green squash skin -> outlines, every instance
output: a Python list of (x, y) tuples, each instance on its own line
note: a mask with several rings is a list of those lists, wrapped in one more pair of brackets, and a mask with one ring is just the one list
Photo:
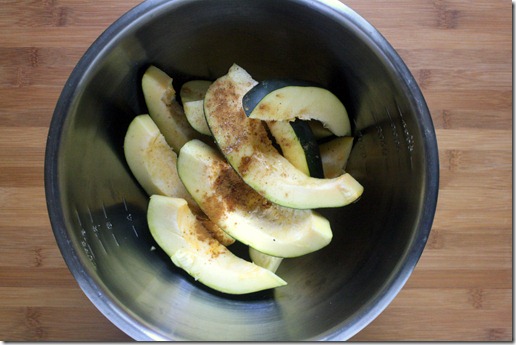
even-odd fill
[(261, 81), (245, 94), (242, 100), (242, 104), (245, 112), (248, 117), (261, 100), (270, 93), (274, 91), (285, 87), (292, 86), (308, 86), (321, 87), (320, 85), (307, 81), (291, 79), (271, 79), (269, 80)]
[(297, 119), (294, 121), (290, 122), (293, 129), (297, 136), (305, 154), (310, 176), (317, 178), (324, 178), (324, 174), (319, 147), (316, 139), (308, 123), (302, 120)]
[(310, 120), (318, 120), (334, 134), (338, 136), (347, 136), (351, 135), (351, 125), (346, 108), (336, 95), (324, 87), (301, 81), (281, 80), (267, 80), (256, 84), (242, 96), (242, 106), (247, 117), (266, 121), (294, 121), (295, 119)]

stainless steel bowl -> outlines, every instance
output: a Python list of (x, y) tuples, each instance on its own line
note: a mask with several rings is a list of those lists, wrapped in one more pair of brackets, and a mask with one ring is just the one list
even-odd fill
[[(404, 285), (419, 259), (429, 235), (437, 201), (438, 179), (438, 153), (432, 121), (422, 94), (405, 64), (379, 32), (353, 11), (337, 1), (278, 0), (149, 0), (131, 10), (112, 25), (96, 40), (77, 65), (66, 84), (56, 107), (48, 137), (45, 166), (45, 179), (48, 210), (56, 240), (67, 264), (82, 289), (101, 312), (124, 332), (138, 340), (162, 339), (181, 340), (344, 340), (356, 334), (382, 312)], [(287, 287), (243, 296), (224, 295), (201, 286), (173, 265), (151, 238), (146, 223), (147, 197), (131, 175), (123, 155), (123, 137), (133, 116), (147, 112), (140, 87), (142, 73), (149, 64), (155, 64), (174, 77), (176, 89), (185, 81), (194, 78), (214, 79), (223, 75), (234, 61), (247, 70), (257, 79), (286, 77), (310, 80), (323, 84), (343, 100), (352, 118), (356, 142), (348, 167), (349, 172), (364, 185), (365, 191), (360, 201), (345, 208), (320, 210), (330, 219), (334, 233), (332, 244), (318, 252), (301, 258), (285, 260), (278, 272), (288, 283)]]

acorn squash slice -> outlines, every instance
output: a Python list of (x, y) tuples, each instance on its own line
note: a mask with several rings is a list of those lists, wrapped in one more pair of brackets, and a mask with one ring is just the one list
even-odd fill
[(280, 257), (295, 257), (310, 253), (325, 247), (333, 239), (329, 221), (314, 211), (289, 208), (272, 203), (263, 197), (245, 183), (217, 150), (198, 140), (192, 140), (184, 145), (178, 156), (178, 169), (179, 175), (187, 189), (206, 215), (217, 225), (235, 239), (263, 253)]
[(321, 160), (326, 178), (334, 178), (342, 175), (345, 171), (346, 165), (352, 149), (353, 143), (353, 137), (337, 137), (319, 145)]
[(126, 133), (124, 140), (124, 154), (129, 167), (133, 175), (149, 196), (155, 194), (180, 197), (186, 199), (190, 204), (195, 202), (188, 193), (181, 181), (178, 175), (176, 166), (177, 160), (177, 155), (169, 146), (155, 123), (148, 114), (142, 114), (134, 118), (131, 122)]
[(298, 118), (304, 120), (318, 120), (335, 135), (340, 136), (351, 135), (351, 127), (347, 111), (343, 104), (333, 93), (326, 89), (303, 81), (281, 80), (265, 80), (255, 85), (244, 95), (242, 100), (245, 113), (248, 117), (268, 121), (292, 121)]
[(318, 178), (324, 178), (323, 166), (317, 141), (308, 123), (298, 119), (294, 121), (267, 121), (266, 123), (277, 144), (280, 146), (283, 156), (298, 169), (304, 172), (306, 175)]
[(255, 264), (259, 266), (267, 269), (275, 273), (279, 267), (284, 258), (269, 255), (261, 252), (257, 250), (252, 247), (249, 247), (249, 254), (251, 261)]
[(203, 105), (203, 100), (206, 92), (211, 83), (210, 81), (202, 80), (191, 80), (182, 85), (180, 92), (180, 98), (183, 105), (184, 112), (187, 119), (191, 126), (201, 134), (212, 136), (205, 119)]
[(215, 140), (223, 155), (248, 185), (269, 200), (280, 205), (293, 208), (306, 209), (344, 206), (357, 200), (363, 191), (363, 187), (350, 174), (346, 173), (334, 179), (321, 179), (309, 177), (301, 171), (296, 168), (275, 149), (268, 137), (263, 121), (247, 117), (242, 106), (242, 98), (257, 82), (243, 69), (235, 64), (229, 69), (228, 74), (216, 80), (207, 91), (204, 102), (205, 117)]
[(285, 281), (270, 271), (238, 257), (212, 237), (192, 213), (184, 199), (153, 195), (150, 199), (147, 214), (147, 218), (150, 231), (157, 244), (169, 255), (174, 264), (185, 271), (194, 278), (205, 285), (222, 292), (232, 294), (245, 294), (286, 285)]
[(176, 93), (172, 83), (172, 78), (168, 76), (165, 72), (156, 67), (151, 65), (145, 72), (142, 79), (142, 87), (145, 100), (149, 114), (162, 133), (169, 145), (177, 153), (183, 144), (192, 139), (197, 138), (201, 139), (201, 134), (195, 130), (188, 122), (183, 109), (176, 99)]

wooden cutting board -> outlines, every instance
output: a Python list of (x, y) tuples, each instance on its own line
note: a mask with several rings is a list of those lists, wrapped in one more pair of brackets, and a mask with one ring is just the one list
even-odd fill
[[(439, 200), (434, 225), (427, 247), (413, 275), (392, 304), (372, 323), (351, 340), (363, 341), (396, 340), (512, 340), (512, 7), (507, 0), (350, 0), (343, 1), (376, 26), (397, 50), (417, 79), (429, 105), (437, 132), (441, 170)], [(141, 1), (137, 0), (2, 0), (0, 14), (0, 340), (100, 340), (130, 340), (94, 307), (82, 292), (66, 267), (55, 242), (47, 215), (43, 182), (43, 160), (48, 127), (57, 98), (74, 65), (97, 36), (121, 15)]]

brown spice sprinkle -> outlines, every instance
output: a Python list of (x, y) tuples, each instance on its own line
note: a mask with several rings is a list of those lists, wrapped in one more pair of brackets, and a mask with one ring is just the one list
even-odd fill
[(233, 211), (240, 205), (244, 205), (246, 209), (252, 209), (266, 205), (270, 206), (270, 202), (259, 194), (242, 180), (228, 164), (222, 171), (216, 181), (216, 185), (218, 186), (217, 191), (222, 192), (221, 194), (225, 201), (225, 206), (228, 210)]
[(252, 157), (250, 156), (243, 156), (241, 160), (238, 169), (239, 173), (245, 176), (248, 170), (252, 160)]
[(269, 112), (271, 107), (270, 104), (266, 103), (261, 103), (258, 105), (258, 109), (262, 112)]
[(213, 189), (215, 193), (206, 196), (205, 201), (204, 210), (215, 223), (223, 219), (227, 212), (233, 212), (239, 208), (244, 208), (250, 212), (271, 207), (272, 203), (260, 195), (243, 181), (230, 165), (222, 161), (218, 161), (219, 167), (215, 168), (220, 171), (219, 175), (215, 178)]
[[(270, 202), (264, 198), (241, 179), (251, 172), (263, 175), (275, 172), (275, 167), (267, 164), (269, 156), (276, 156), (278, 152), (267, 132), (267, 126), (263, 121), (249, 118), (245, 114), (242, 104), (243, 95), (254, 86), (249, 82), (238, 82), (228, 75), (217, 80), (212, 84), (205, 100), (205, 106), (209, 110), (207, 118), (209, 124), (222, 152), (234, 166), (232, 167), (225, 161), (226, 165), (217, 179), (213, 189), (217, 191), (216, 195), (209, 193), (203, 197), (206, 202), (205, 211), (214, 222), (219, 222), (224, 216), (226, 210), (233, 211), (240, 205), (250, 212), (264, 212), (264, 204), (268, 213), (267, 217), (274, 218), (276, 212), (270, 206)], [(253, 154), (243, 154), (243, 150)], [(238, 175), (233, 169), (237, 169)]]
[[(204, 201), (203, 210), (214, 223), (218, 223), (223, 218), (224, 214), (224, 210), (223, 206), (220, 201), (217, 193), (213, 193), (207, 192), (201, 197)], [(213, 170), (214, 172), (220, 169), (215, 166)], [(210, 174), (210, 179), (216, 179), (216, 176), (211, 176)], [(221, 164), (223, 162), (218, 162)]]
[(202, 223), (196, 221), (192, 223), (195, 224), (194, 225), (191, 231), (191, 235), (195, 236), (197, 240), (206, 244), (209, 246), (209, 253), (211, 258), (213, 259), (227, 252), (227, 248), (214, 238), (212, 236), (202, 224)]
[(221, 148), (225, 154), (230, 154), (239, 151), (243, 145), (250, 142), (250, 137), (252, 137), (252, 141), (261, 142), (260, 150), (269, 145), (272, 149), (272, 143), (268, 137), (267, 132), (262, 121), (248, 118), (246, 116), (242, 106), (242, 98), (246, 91), (246, 87), (251, 88), (247, 85), (240, 85), (229, 78), (225, 77), (218, 80), (212, 85), (216, 91), (211, 93), (212, 97), (206, 100), (206, 107), (212, 109), (211, 114), (208, 118), (208, 122), (216, 122), (217, 126), (211, 126), (214, 136), (218, 141), (223, 143)]

